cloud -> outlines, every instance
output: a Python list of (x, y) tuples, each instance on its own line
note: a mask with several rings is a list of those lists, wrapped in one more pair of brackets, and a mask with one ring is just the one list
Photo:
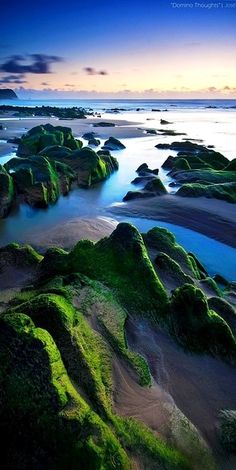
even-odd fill
[(26, 81), (24, 75), (20, 74), (17, 75), (10, 75), (0, 78), (0, 84), (22, 84), (27, 83), (27, 79)]
[(99, 71), (92, 67), (85, 67), (84, 70), (87, 74), (88, 75), (99, 75), (104, 76), (108, 75), (108, 72), (104, 70), (101, 70)]
[[(28, 73), (37, 74), (46, 74), (51, 73), (50, 68), (51, 64), (63, 61), (62, 57), (52, 55), (38, 54), (32, 54), (28, 56), (14, 55), (9, 57), (4, 63), (0, 64), (0, 71), (3, 72), (15, 74), (24, 74)], [(31, 64), (24, 64), (29, 56), (31, 60)]]

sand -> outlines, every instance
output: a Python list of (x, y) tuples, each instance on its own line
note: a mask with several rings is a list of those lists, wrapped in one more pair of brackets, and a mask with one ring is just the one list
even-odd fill
[(135, 200), (130, 202), (113, 206), (110, 211), (114, 216), (131, 217), (137, 217), (161, 220), (188, 228), (233, 247), (236, 248), (236, 205), (214, 199), (198, 198), (184, 198), (174, 195), (167, 195), (165, 196), (159, 196), (152, 198)]
[[(163, 391), (171, 396), (174, 402), (181, 411), (196, 427), (213, 450), (220, 468), (224, 470), (232, 470), (236, 468), (236, 456), (227, 457), (222, 450), (219, 443), (217, 433), (218, 419), (217, 421), (218, 412), (222, 409), (236, 409), (236, 369), (218, 359), (209, 356), (186, 353), (166, 332), (156, 325), (150, 324), (147, 320), (133, 319), (129, 318), (126, 330), (129, 347), (140, 353), (148, 360), (152, 375), (155, 381)], [(201, 467), (208, 469), (207, 465)]]
[[(0, 124), (5, 125), (6, 130), (0, 130), (0, 139), (7, 140), (13, 137), (19, 137), (35, 126), (49, 123), (55, 126), (64, 126), (72, 128), (73, 133), (75, 137), (81, 137), (86, 132), (90, 132), (92, 131), (96, 133), (98, 138), (105, 139), (109, 138), (111, 136), (119, 138), (130, 138), (142, 136), (142, 137), (146, 136), (143, 129), (139, 129), (136, 127), (143, 123), (139, 122), (131, 122), (126, 120), (102, 117), (101, 119), (93, 118), (69, 120), (60, 120), (56, 118), (43, 117), (27, 118), (17, 118), (6, 120), (4, 115), (0, 116)], [(115, 124), (115, 127), (93, 127), (93, 124), (100, 122), (110, 122)]]

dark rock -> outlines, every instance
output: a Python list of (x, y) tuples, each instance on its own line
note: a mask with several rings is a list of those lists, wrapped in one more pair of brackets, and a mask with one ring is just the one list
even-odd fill
[(100, 144), (100, 140), (95, 138), (93, 138), (88, 141), (88, 145), (95, 146), (99, 146)]
[(105, 142), (103, 147), (101, 148), (105, 149), (110, 150), (118, 150), (126, 148), (124, 144), (123, 144), (117, 139), (113, 137), (108, 137), (110, 138), (106, 141)]
[(11, 89), (0, 89), (0, 100), (11, 100), (18, 99), (18, 97), (15, 92)]
[(0, 166), (0, 218), (2, 218), (8, 215), (13, 204), (15, 193), (13, 180), (11, 176), (7, 171), (1, 164)]
[(161, 119), (160, 122), (160, 124), (164, 125), (171, 124), (173, 124), (171, 122)]
[(93, 127), (115, 127), (115, 124), (110, 122), (97, 122), (99, 123), (95, 123), (94, 122)]

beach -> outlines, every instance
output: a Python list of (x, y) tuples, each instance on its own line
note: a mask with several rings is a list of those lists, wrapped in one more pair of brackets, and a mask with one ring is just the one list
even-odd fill
[[(44, 208), (35, 207), (20, 196), (7, 215), (0, 220), (0, 249), (11, 243), (27, 244), (37, 251), (35, 266), (8, 265), (8, 259), (0, 270), (1, 312), (23, 290), (35, 282), (41, 296), (49, 289), (50, 295), (61, 295), (66, 288), (62, 282), (71, 282), (74, 306), (82, 311), (91, 328), (99, 334), (112, 355), (112, 388), (114, 411), (122, 416), (133, 417), (150, 427), (155, 433), (189, 457), (193, 464), (192, 468), (198, 470), (207, 462), (207, 469), (215, 468), (214, 458), (222, 470), (235, 468), (235, 457), (226, 455), (220, 446), (218, 438), (218, 413), (220, 409), (235, 409), (235, 367), (231, 362), (225, 363), (222, 357), (212, 357), (212, 350), (199, 354), (185, 350), (164, 327), (163, 317), (159, 325), (152, 322), (153, 318), (134, 314), (139, 307), (134, 303), (134, 310), (124, 307), (125, 314), (119, 310), (123, 305), (118, 296), (109, 307), (110, 317), (104, 317), (112, 294), (107, 294), (107, 289), (119, 286), (117, 279), (127, 267), (123, 256), (133, 243), (134, 267), (136, 260), (146, 249), (152, 265), (150, 276), (157, 275), (169, 297), (184, 283), (202, 289), (205, 300), (218, 297), (222, 285), (214, 280), (216, 275), (221, 275), (227, 287), (222, 296), (231, 309), (235, 309), (236, 253), (236, 204), (211, 197), (182, 197), (176, 193), (181, 186), (171, 171), (162, 167), (170, 155), (178, 159), (178, 151), (168, 148), (173, 142), (190, 142), (202, 146), (206, 154), (212, 147), (214, 155), (220, 153), (231, 162), (236, 157), (234, 128), (236, 118), (235, 101), (203, 102), (198, 103), (154, 102), (87, 103), (102, 117), (89, 116), (85, 119), (61, 120), (54, 117), (15, 117), (12, 112), (0, 115), (0, 165), (6, 164), (16, 157), (17, 146), (12, 139), (20, 138), (34, 127), (48, 125), (70, 127), (76, 140), (87, 146), (86, 133), (94, 132), (100, 144), (92, 150), (102, 152), (105, 141), (111, 137), (118, 139), (124, 148), (112, 150), (111, 155), (117, 159), (119, 167), (105, 178), (88, 187), (82, 187), (74, 182), (65, 194), (60, 194)], [(79, 263), (82, 279), (67, 267), (65, 273), (60, 271), (63, 257), (70, 257), (69, 249), (77, 261), (76, 243), (91, 240), (96, 254), (96, 245), (102, 238), (101, 251), (114, 241), (114, 232), (127, 223), (134, 225), (143, 236), (145, 247), (135, 247), (139, 234), (129, 244), (128, 235), (122, 235), (118, 243), (118, 255), (123, 260), (115, 275), (103, 279), (91, 270), (92, 262), (87, 265), (84, 257)], [(139, 176), (138, 167), (145, 163), (149, 172), (143, 178), (160, 178), (164, 187), (163, 194), (123, 201), (126, 193), (145, 190), (141, 181), (137, 184), (133, 181)], [(151, 381), (148, 387), (143, 387), (138, 380), (137, 369), (132, 369), (134, 363), (125, 361), (124, 349), (119, 350), (120, 342), (125, 341), (125, 348), (144, 357), (150, 369)], [(173, 235), (171, 251), (167, 242), (164, 248), (159, 250), (145, 239), (145, 234), (156, 227)], [(46, 266), (46, 288), (38, 263), (40, 258)], [(133, 267), (122, 287), (128, 286), (127, 279), (136, 280)], [(84, 400), (91, 404), (87, 387), (81, 391)], [(105, 251), (94, 263), (103, 266)], [(76, 380), (73, 369), (69, 376), (74, 387)], [(143, 286), (139, 283), (136, 287), (138, 300)], [(118, 342), (115, 337), (122, 323), (122, 332)], [(47, 284), (51, 268), (55, 278)], [(110, 266), (105, 265), (100, 271), (109, 272)], [(23, 292), (23, 299), (28, 300), (28, 294)], [(98, 126), (102, 121), (111, 125)], [(167, 148), (158, 148), (159, 144), (165, 144)], [(112, 317), (117, 307), (117, 319)], [(139, 259), (137, 266), (139, 270), (142, 264)], [(231, 328), (235, 335), (235, 322)], [(142, 267), (147, 270), (147, 260)], [(18, 258), (15, 253), (10, 260)]]

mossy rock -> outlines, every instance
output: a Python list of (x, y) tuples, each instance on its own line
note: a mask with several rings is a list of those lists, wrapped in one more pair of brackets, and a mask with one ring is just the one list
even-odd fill
[(167, 194), (167, 191), (165, 187), (160, 178), (154, 178), (146, 184), (144, 188), (145, 191), (150, 191), (154, 193), (156, 195), (162, 195)]
[(181, 158), (177, 159), (174, 159), (173, 165), (173, 169), (176, 170), (189, 170), (191, 168), (189, 163), (187, 159), (185, 158)]
[(83, 317), (73, 306), (70, 301), (60, 295), (52, 294), (41, 294), (36, 296), (27, 302), (23, 303), (11, 310), (11, 314), (21, 312), (31, 317), (35, 325), (46, 330), (50, 333), (57, 345), (61, 353), (63, 361), (70, 376), (84, 390), (97, 411), (105, 410), (110, 408), (111, 370), (111, 360), (107, 349), (98, 335), (96, 335)]
[(51, 124), (47, 124), (34, 127), (23, 136), (22, 137), (19, 144), (17, 154), (18, 156), (23, 157), (37, 154), (46, 148), (53, 146), (63, 146), (68, 148), (72, 150), (75, 150), (82, 147), (82, 141), (77, 140), (73, 137), (71, 128), (64, 127), (60, 126), (52, 126)]
[[(167, 296), (164, 288), (156, 274), (147, 253), (142, 237), (135, 227), (126, 223), (120, 223), (109, 238), (105, 238), (96, 243), (85, 240), (78, 242), (69, 254), (59, 252), (57, 273), (55, 272), (57, 264), (55, 257), (53, 262), (54, 268), (54, 274), (61, 274), (78, 272), (87, 276), (92, 279), (100, 281), (115, 291), (118, 298), (125, 307), (129, 308), (131, 312), (152, 316), (157, 320), (165, 314), (165, 310), (167, 303)], [(47, 268), (51, 261), (53, 252), (49, 251), (49, 259), (46, 253), (41, 266), (41, 277), (48, 276)]]
[(224, 170), (227, 171), (231, 171), (236, 172), (236, 158), (234, 159), (233, 160), (229, 162), (227, 166), (225, 166)]
[(234, 410), (222, 410), (219, 415), (220, 423), (220, 440), (222, 445), (226, 451), (236, 454), (236, 411)]
[(232, 305), (223, 298), (216, 296), (218, 297), (209, 297), (208, 302), (209, 308), (213, 310), (224, 319), (227, 323), (232, 329), (233, 330), (235, 330), (236, 324), (236, 312)]
[(162, 227), (155, 227), (142, 236), (145, 243), (148, 248), (154, 249), (158, 252), (167, 254), (170, 258), (178, 263), (181, 267), (184, 273), (199, 279), (201, 278), (200, 273), (198, 267), (192, 258), (176, 241), (175, 235), (167, 229)]
[(44, 258), (36, 252), (31, 246), (27, 245), (20, 245), (16, 243), (12, 243), (4, 247), (0, 248), (0, 272), (4, 270), (7, 266), (14, 267), (20, 267), (24, 268), (31, 267), (36, 267), (41, 261)]
[(0, 319), (0, 352), (1, 364), (0, 373), (1, 421), (0, 426), (2, 434), (2, 462), (7, 461), (9, 468), (78, 468), (105, 469), (109, 470), (114, 467), (124, 470), (130, 469), (130, 464), (127, 455), (110, 429), (92, 410), (84, 401), (72, 385), (69, 379), (58, 349), (49, 333), (41, 328), (37, 328), (29, 317), (21, 313), (12, 315), (6, 315)]
[(194, 280), (190, 276), (186, 275), (178, 263), (172, 259), (165, 253), (159, 253), (155, 258), (154, 265), (160, 279), (162, 279), (164, 285), (171, 285), (171, 289), (179, 287), (187, 283), (194, 283)]
[(176, 195), (183, 197), (200, 197), (213, 198), (226, 201), (230, 203), (236, 203), (236, 183), (232, 183), (216, 184), (209, 184), (205, 185), (199, 183), (185, 184), (177, 191)]
[(14, 183), (12, 178), (11, 176), (1, 164), (0, 166), (0, 218), (7, 216), (10, 211), (14, 201), (15, 193)]
[(218, 315), (208, 307), (207, 299), (201, 290), (195, 286), (186, 283), (185, 285), (175, 290), (172, 295), (170, 303), (170, 317), (171, 331), (182, 345), (188, 349), (196, 352), (209, 353), (213, 355), (218, 355), (231, 362), (236, 365), (236, 342), (231, 330), (226, 322)]
[(46, 157), (50, 160), (55, 160), (59, 161), (71, 155), (72, 151), (72, 150), (67, 147), (58, 145), (52, 145), (54, 146), (49, 146), (42, 149), (39, 153), (39, 155), (42, 155)]
[(25, 201), (32, 206), (41, 207), (46, 207), (51, 203), (55, 203), (60, 194), (60, 184), (59, 177), (54, 164), (50, 163), (45, 157), (39, 156), (33, 156), (35, 157), (23, 158), (14, 158), (7, 162), (5, 166), (8, 171), (13, 171), (12, 176), (13, 177), (17, 192), (24, 195)]
[(106, 149), (113, 151), (111, 150), (120, 150), (125, 148), (125, 145), (117, 139), (113, 137), (109, 137), (109, 139), (105, 141), (103, 148)]
[(195, 183), (199, 181), (215, 184), (236, 183), (236, 172), (219, 170), (209, 169), (196, 169), (198, 170), (179, 171), (171, 173), (174, 178), (180, 183)]

